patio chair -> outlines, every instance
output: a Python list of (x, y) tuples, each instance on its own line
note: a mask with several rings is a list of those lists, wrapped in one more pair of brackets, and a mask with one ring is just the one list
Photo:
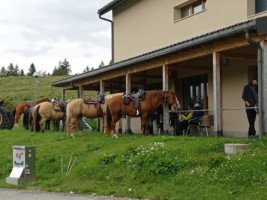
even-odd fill
[(199, 124), (200, 128), (205, 128), (206, 136), (209, 136), (208, 132), (208, 128), (212, 128), (210, 127), (214, 126), (214, 115), (205, 115), (199, 120)]
[[(193, 128), (197, 128), (197, 129), (199, 133), (201, 137), (202, 135), (201, 128), (205, 128), (205, 131), (207, 136), (209, 135), (208, 132), (208, 128), (209, 128), (214, 125), (214, 116), (212, 115), (204, 115), (198, 118), (191, 119), (188, 121), (189, 123), (186, 133), (187, 136), (188, 134), (188, 132)], [(197, 124), (195, 123), (190, 122), (195, 119), (199, 119)]]

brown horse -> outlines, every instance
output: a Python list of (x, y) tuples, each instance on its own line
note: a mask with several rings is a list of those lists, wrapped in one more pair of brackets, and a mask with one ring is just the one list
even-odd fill
[[(144, 100), (140, 101), (141, 115), (141, 125), (142, 129), (141, 131), (142, 135), (146, 134), (147, 135), (148, 134), (148, 130), (149, 122), (154, 113), (158, 107), (159, 106), (164, 103), (168, 103), (177, 107), (180, 108), (180, 105), (176, 96), (174, 92), (158, 90), (151, 90), (153, 91), (148, 91), (147, 90), (146, 95)], [(108, 104), (107, 113), (107, 120), (108, 124), (109, 132), (114, 132), (111, 134), (117, 137), (115, 128), (116, 122), (122, 117), (122, 113), (132, 117), (136, 117), (137, 110), (135, 109), (133, 105), (133, 101), (131, 101), (128, 105), (124, 105), (122, 102), (122, 95), (118, 96), (116, 96), (109, 100)]]
[(26, 110), (34, 105), (36, 105), (42, 102), (49, 101), (49, 100), (46, 96), (46, 98), (39, 99), (35, 101), (30, 102), (26, 102), (23, 104), (21, 104), (14, 106), (12, 111), (15, 118), (16, 115), (15, 122), (16, 126), (19, 127), (19, 124), (18, 124), (20, 117)]
[[(43, 123), (50, 119), (57, 120), (62, 120), (64, 124), (65, 118), (65, 114), (64, 110), (62, 110), (56, 105), (50, 102), (43, 102), (34, 107), (33, 120), (33, 124), (35, 132), (39, 132), (40, 130), (43, 132), (44, 132)], [(55, 129), (55, 126), (54, 127)]]
[(107, 120), (106, 116), (107, 104), (109, 100), (115, 96), (124, 94), (122, 93), (117, 93), (113, 94), (110, 94), (105, 96), (105, 102), (104, 104), (100, 104), (102, 111), (102, 116), (100, 116), (95, 107), (94, 104), (85, 104), (82, 99), (76, 99), (68, 103), (67, 109), (66, 126), (69, 138), (70, 136), (74, 138), (73, 130), (75, 127), (76, 131), (79, 133), (80, 137), (82, 134), (81, 130), (77, 127), (82, 117), (93, 118), (103, 117), (102, 128), (101, 133), (102, 133), (106, 134)]

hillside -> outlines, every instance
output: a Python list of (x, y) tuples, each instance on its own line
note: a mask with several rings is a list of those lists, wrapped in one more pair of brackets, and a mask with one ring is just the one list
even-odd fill
[[(5, 100), (5, 104), (4, 104), (7, 108), (12, 109), (15, 105), (23, 103), (26, 101), (31, 101), (35, 99), (35, 88), (36, 82), (35, 77), (21, 76), (15, 76), (11, 77), (0, 77), (0, 100)], [(64, 78), (69, 76), (46, 76), (38, 78), (38, 98), (49, 97), (49, 98), (58, 97), (62, 98), (62, 88), (56, 87), (51, 86), (53, 82)], [(77, 98), (77, 90), (67, 90), (66, 93), (66, 99), (73, 99)], [(96, 92), (88, 91), (84, 91), (84, 97), (89, 96), (94, 97), (96, 94)]]
[[(231, 199), (254, 200), (266, 199), (267, 193), (267, 153), (267, 137), (259, 140), (201, 137), (181, 137), (168, 135), (143, 137), (139, 135), (120, 134), (118, 139), (102, 135), (98, 131), (84, 132), (81, 137), (75, 132), (76, 139), (68, 138), (66, 132), (45, 131), (45, 133), (36, 133), (26, 130), (22, 127), (18, 128), (15, 127), (11, 130), (0, 130), (0, 144), (1, 148), (0, 161), (0, 188), (22, 188), (31, 190), (35, 189), (49, 191), (82, 194), (112, 195), (118, 197), (131, 197), (140, 199), (175, 200), (227, 200)], [(12, 168), (12, 145), (34, 145), (36, 149), (36, 182), (18, 187), (6, 184), (6, 178), (10, 175)], [(249, 148), (242, 153), (231, 156), (224, 155), (224, 143), (239, 143), (248, 144)]]

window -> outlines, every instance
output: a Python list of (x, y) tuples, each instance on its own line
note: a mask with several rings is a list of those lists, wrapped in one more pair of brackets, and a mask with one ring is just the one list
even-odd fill
[(256, 0), (255, 9), (255, 13), (259, 13), (267, 10), (267, 1), (265, 0)]
[(206, 10), (206, 0), (198, 0), (190, 4), (184, 5), (186, 4), (184, 4), (174, 7), (174, 21), (180, 20), (181, 19), (195, 14), (203, 11)]
[(201, 0), (197, 1), (193, 3), (183, 7), (181, 7), (181, 18), (182, 18), (198, 13), (206, 9), (206, 0)]

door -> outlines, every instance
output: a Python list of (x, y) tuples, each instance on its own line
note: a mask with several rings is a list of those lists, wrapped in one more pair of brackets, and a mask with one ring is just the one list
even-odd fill
[(207, 75), (203, 75), (199, 76), (189, 77), (183, 79), (183, 109), (187, 109), (187, 106), (189, 103), (194, 104), (197, 102), (200, 103), (201, 107), (205, 109), (207, 109), (208, 101), (208, 90)]

